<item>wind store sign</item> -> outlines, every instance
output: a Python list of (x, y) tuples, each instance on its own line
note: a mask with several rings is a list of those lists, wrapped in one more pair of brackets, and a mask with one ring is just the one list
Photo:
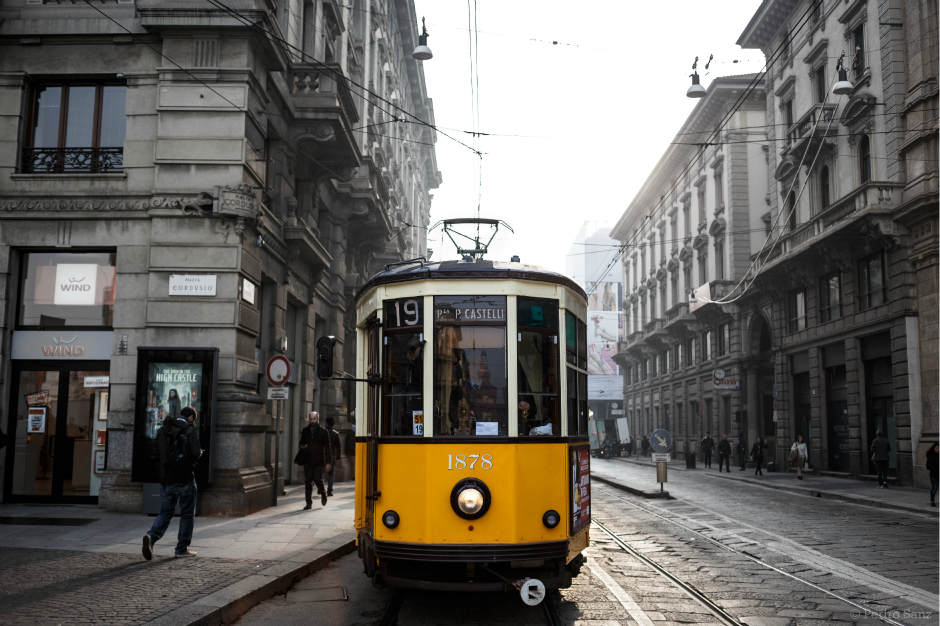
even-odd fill
[(78, 331), (66, 332), (60, 329), (56, 331), (14, 331), (13, 336), (11, 358), (15, 360), (51, 360), (55, 359), (76, 360), (110, 360), (113, 350), (113, 331)]

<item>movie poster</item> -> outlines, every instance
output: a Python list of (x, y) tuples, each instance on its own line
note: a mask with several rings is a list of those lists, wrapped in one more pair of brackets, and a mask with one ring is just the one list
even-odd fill
[(570, 450), (571, 460), (572, 490), (572, 530), (576, 531), (582, 526), (590, 522), (590, 450), (586, 449)]
[(148, 395), (146, 409), (146, 434), (151, 439), (155, 438), (165, 419), (179, 417), (181, 409), (189, 405), (197, 411), (197, 416), (202, 414), (200, 391), (203, 383), (203, 363), (150, 363), (148, 375)]

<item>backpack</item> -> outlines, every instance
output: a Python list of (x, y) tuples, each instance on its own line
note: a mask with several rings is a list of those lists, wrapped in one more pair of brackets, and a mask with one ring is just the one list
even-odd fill
[(165, 431), (163, 435), (166, 439), (166, 459), (165, 466), (167, 484), (175, 484), (185, 481), (189, 481), (194, 469), (195, 464), (191, 458), (189, 447), (188, 435), (193, 426), (188, 426), (173, 436)]

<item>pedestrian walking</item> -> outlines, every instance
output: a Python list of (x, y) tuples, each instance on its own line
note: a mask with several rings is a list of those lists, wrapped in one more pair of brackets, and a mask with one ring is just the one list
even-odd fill
[(612, 454), (612, 449), (613, 449), (611, 440), (608, 437), (603, 444), (605, 460), (609, 461)]
[(792, 465), (796, 466), (798, 480), (803, 480), (802, 470), (808, 456), (807, 446), (803, 441), (803, 437), (799, 435), (797, 441), (791, 446), (791, 450), (788, 459)]
[(755, 475), (763, 475), (761, 467), (764, 460), (764, 449), (766, 449), (766, 444), (762, 438), (758, 437), (750, 453), (751, 458), (756, 464)]
[(153, 545), (163, 537), (173, 517), (178, 501), (180, 508), (180, 517), (175, 557), (192, 557), (197, 553), (188, 549), (193, 535), (196, 498), (195, 467), (202, 453), (194, 425), (198, 414), (192, 407), (184, 407), (176, 418), (167, 418), (157, 433), (150, 457), (158, 464), (160, 486), (161, 509), (150, 530), (143, 537), (142, 554), (147, 561), (151, 560), (153, 555)]
[(711, 467), (711, 462), (713, 451), (715, 444), (714, 440), (710, 437), (710, 433), (706, 433), (706, 436), (702, 439), (701, 444), (704, 462), (706, 468)]
[(731, 445), (727, 438), (725, 433), (717, 446), (719, 458), (719, 472), (721, 472), (723, 464), (726, 468), (728, 473), (730, 473), (730, 457), (732, 452)]
[(643, 456), (649, 456), (650, 444), (648, 437), (644, 436), (641, 442), (641, 445)]
[(930, 496), (930, 507), (937, 507), (935, 499), (938, 492), (938, 487), (940, 487), (940, 475), (938, 475), (938, 461), (940, 461), (940, 444), (934, 443), (928, 450), (926, 454), (926, 467), (929, 473), (931, 485)]
[(743, 471), (746, 469), (747, 455), (748, 452), (746, 439), (744, 433), (739, 433), (736, 446), (740, 465), (739, 471)]
[(331, 440), (327, 430), (321, 427), (319, 423), (320, 417), (317, 411), (311, 411), (308, 416), (309, 424), (301, 431), (300, 450), (295, 460), (303, 465), (305, 478), (305, 497), (306, 503), (304, 510), (312, 509), (312, 490), (314, 482), (317, 487), (317, 492), (321, 497), (321, 504), (325, 506), (327, 502), (327, 493), (322, 479), (324, 471), (328, 473), (332, 468), (333, 461)]
[(326, 419), (327, 430), (330, 440), (333, 462), (330, 468), (327, 472), (327, 497), (333, 497), (333, 488), (336, 464), (340, 458), (341, 446), (339, 434), (333, 428), (335, 423), (332, 416)]
[(889, 442), (884, 436), (883, 430), (878, 429), (876, 433), (876, 437), (872, 444), (870, 449), (872, 453), (871, 459), (875, 465), (879, 484), (879, 488), (887, 488), (887, 473), (890, 456), (891, 447)]

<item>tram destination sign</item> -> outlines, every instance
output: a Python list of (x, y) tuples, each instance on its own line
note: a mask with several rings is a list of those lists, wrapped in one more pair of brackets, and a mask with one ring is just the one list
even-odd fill
[(446, 296), (444, 297), (435, 297), (434, 310), (434, 320), (460, 323), (472, 323), (487, 322), (506, 323), (506, 296)]

